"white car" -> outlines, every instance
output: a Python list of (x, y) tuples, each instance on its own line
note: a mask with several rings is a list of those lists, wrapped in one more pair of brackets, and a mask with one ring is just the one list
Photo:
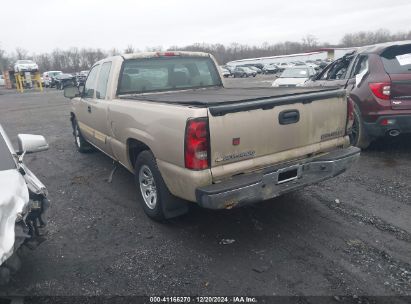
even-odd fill
[(44, 72), (43, 75), (44, 86), (47, 87), (48, 87), (52, 86), (53, 82), (53, 78), (58, 75), (63, 74), (63, 72), (61, 71), (46, 71), (48, 72)]
[(283, 71), (281, 75), (272, 83), (272, 87), (290, 87), (301, 86), (311, 77), (316, 74), (315, 70), (311, 67), (305, 66), (307, 67), (297, 67), (289, 68)]
[(0, 126), (0, 285), (7, 283), (10, 277), (10, 273), (17, 271), (20, 263), (16, 252), (23, 243), (34, 241), (40, 236), (39, 229), (46, 225), (42, 217), (49, 204), (47, 197), (47, 191), (45, 187), (38, 179), (23, 163), (23, 158), (26, 153), (32, 153), (48, 149), (48, 145), (44, 137), (39, 135), (22, 134), (18, 134), (19, 152), (15, 151), (10, 141), (1, 125)]
[(14, 70), (15, 72), (38, 71), (38, 66), (34, 61), (30, 60), (18, 60), (14, 65)]
[(3, 75), (0, 75), (0, 86), (5, 86), (5, 82), (4, 77)]
[(294, 66), (290, 63), (282, 62), (284, 63), (280, 63), (276, 65), (279, 67), (280, 71), (284, 71), (284, 70), (292, 67)]
[(221, 72), (223, 76), (223, 77), (227, 78), (231, 76), (231, 73), (228, 69), (221, 67)]

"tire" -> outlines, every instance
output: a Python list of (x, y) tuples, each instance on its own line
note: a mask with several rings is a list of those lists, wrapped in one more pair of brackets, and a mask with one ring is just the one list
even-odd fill
[(22, 263), (20, 258), (17, 253), (16, 251), (14, 254), (5, 261), (3, 265), (9, 269), (11, 274), (18, 272), (18, 271), (21, 267)]
[(177, 198), (170, 193), (163, 179), (159, 170), (154, 156), (151, 151), (147, 150), (140, 153), (137, 158), (135, 165), (135, 182), (138, 194), (138, 199), (143, 209), (147, 216), (156, 221), (164, 221), (165, 219), (175, 217), (184, 214), (188, 212), (188, 204), (182, 200)]
[(3, 266), (0, 266), (0, 286), (8, 284), (10, 280), (10, 270), (7, 268)]
[(354, 121), (351, 134), (350, 135), (350, 143), (354, 146), (364, 149), (368, 148), (371, 142), (371, 140), (367, 134), (365, 129), (360, 110), (356, 103), (355, 105), (354, 103)]
[(80, 130), (76, 119), (73, 119), (72, 128), (73, 126), (73, 133), (75, 144), (77, 148), (77, 150), (81, 153), (85, 153), (89, 152), (93, 150), (93, 147), (86, 141), (82, 135)]

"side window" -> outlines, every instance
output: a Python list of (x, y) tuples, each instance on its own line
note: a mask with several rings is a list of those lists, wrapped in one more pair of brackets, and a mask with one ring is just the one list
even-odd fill
[(361, 74), (368, 70), (368, 57), (366, 56), (359, 56), (356, 61), (355, 65), (354, 66), (353, 72), (351, 76), (351, 78), (359, 74)]
[(366, 56), (359, 56), (354, 64), (353, 71), (351, 74), (350, 78), (355, 78), (355, 84), (358, 88), (360, 86), (367, 74), (368, 70), (368, 57)]
[(328, 80), (337, 80), (342, 79), (345, 77), (347, 70), (348, 66), (349, 65), (342, 61), (340, 64), (337, 64), (330, 70)]
[(111, 66), (111, 62), (105, 62), (101, 67), (97, 83), (96, 92), (96, 98), (99, 99), (105, 99), (106, 95), (108, 79), (109, 77)]
[(97, 65), (93, 67), (89, 74), (85, 84), (84, 93), (84, 98), (93, 98), (94, 96), (95, 87), (96, 83), (96, 79), (99, 67), (101, 66), (99, 65)]
[(322, 80), (327, 80), (327, 79), (329, 75), (331, 70), (333, 70), (336, 64), (338, 64), (338, 61), (333, 63), (332, 64), (325, 68), (325, 69), (322, 73), (319, 79)]

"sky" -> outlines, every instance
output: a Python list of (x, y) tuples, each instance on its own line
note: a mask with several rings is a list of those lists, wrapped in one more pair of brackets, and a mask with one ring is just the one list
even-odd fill
[(2, 1), (1, 13), (0, 48), (12, 53), (17, 47), (26, 49), (31, 54), (50, 52), (55, 48), (66, 49), (72, 47), (100, 48), (106, 50), (114, 48), (123, 51), (129, 44), (142, 51), (147, 47), (163, 46), (163, 47), (188, 45), (196, 42), (229, 44), (233, 42), (255, 45), (260, 45), (265, 42), (272, 43), (287, 41), (302, 41), (303, 37), (309, 34), (313, 35), (321, 42), (338, 43), (345, 33), (361, 31), (373, 31), (383, 28), (394, 32), (411, 30), (411, 0), (313, 0), (309, 1), (303, 0), (209, 0), (205, 1), (187, 0), (76, 0), (64, 1), (48, 0), (34, 1), (20, 0), (18, 1)]

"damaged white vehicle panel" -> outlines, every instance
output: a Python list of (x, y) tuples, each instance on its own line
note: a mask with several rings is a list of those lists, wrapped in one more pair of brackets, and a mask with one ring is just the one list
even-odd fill
[(25, 181), (22, 175), (15, 169), (0, 171), (0, 265), (11, 256), (14, 250), (15, 234), (15, 227), (16, 219), (22, 216), (24, 210), (27, 206), (29, 201), (29, 192)]
[[(24, 165), (23, 160), (26, 153), (32, 153), (48, 149), (48, 145), (43, 136), (37, 135), (19, 134), (18, 139), (19, 151), (16, 153), (8, 137), (0, 124), (0, 282), (8, 281), (4, 274), (8, 275), (9, 271), (4, 271), (8, 266), (8, 261), (22, 244), (31, 241), (35, 241), (40, 235), (40, 229), (46, 225), (43, 216), (49, 204), (47, 197), (47, 191), (45, 187), (31, 171)], [(34, 248), (35, 244), (30, 247)]]

